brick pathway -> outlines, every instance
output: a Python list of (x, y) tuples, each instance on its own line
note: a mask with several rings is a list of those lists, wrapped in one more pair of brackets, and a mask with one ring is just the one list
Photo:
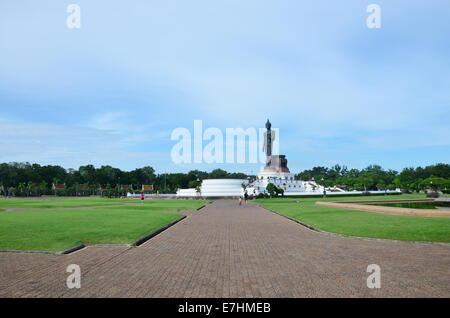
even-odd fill
[[(450, 245), (355, 239), (334, 236), (315, 232), (285, 218), (251, 204), (247, 207), (237, 206), (235, 201), (219, 200), (196, 212), (192, 213), (185, 219), (137, 248), (121, 247), (90, 247), (68, 255), (56, 255), (0, 253), (0, 297), (314, 297), (318, 296), (325, 297), (450, 297)], [(68, 275), (65, 268), (72, 263), (80, 265), (82, 274), (81, 289), (68, 289), (65, 282)], [(366, 287), (367, 266), (374, 263), (381, 266), (381, 289), (370, 289)]]

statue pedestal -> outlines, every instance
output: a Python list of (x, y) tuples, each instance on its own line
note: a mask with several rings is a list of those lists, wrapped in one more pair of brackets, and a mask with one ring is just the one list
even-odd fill
[(265, 166), (263, 171), (266, 172), (281, 172), (290, 173), (290, 171), (288, 167), (287, 166), (287, 160), (284, 155), (273, 155), (269, 157), (268, 157), (266, 161), (266, 166)]

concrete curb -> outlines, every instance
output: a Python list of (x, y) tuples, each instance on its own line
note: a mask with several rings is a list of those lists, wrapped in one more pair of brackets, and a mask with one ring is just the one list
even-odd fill
[(17, 253), (36, 254), (45, 254), (56, 255), (61, 254), (61, 252), (55, 251), (47, 251), (29, 250), (13, 250), (4, 249), (0, 250), (0, 253)]
[(212, 204), (213, 202), (214, 201), (209, 201), (211, 202), (206, 203), (200, 207), (195, 210), (198, 211), (204, 208), (209, 204)]
[(64, 250), (60, 252), (57, 253), (60, 254), (66, 255), (71, 253), (77, 251), (86, 247), (86, 245), (82, 244), (78, 245), (77, 245), (68, 249)]
[(379, 238), (362, 237), (343, 234), (324, 231), (316, 228), (310, 225), (282, 214), (278, 212), (268, 209), (261, 205), (262, 208), (278, 215), (284, 217), (301, 225), (313, 231), (327, 235), (332, 236), (336, 236), (346, 238), (363, 240), (376, 241), (386, 241), (402, 243), (408, 243), (412, 244), (416, 243), (423, 244), (432, 244), (437, 245), (450, 246), (450, 243), (442, 242), (419, 241), (413, 241), (399, 240)]
[(61, 251), (50, 251), (28, 250), (0, 250), (0, 253), (4, 252), (5, 253), (19, 253), (40, 254), (61, 255), (67, 255), (88, 247), (107, 247), (120, 246), (129, 247), (132, 245), (128, 244), (108, 244), (104, 243), (106, 244), (81, 244), (77, 245), (65, 250)]
[(186, 218), (186, 216), (184, 216), (180, 218), (157, 230), (151, 233), (150, 234), (139, 239), (130, 245), (135, 246), (139, 246), (141, 245), (155, 236), (159, 234), (165, 230), (169, 228), (182, 220)]

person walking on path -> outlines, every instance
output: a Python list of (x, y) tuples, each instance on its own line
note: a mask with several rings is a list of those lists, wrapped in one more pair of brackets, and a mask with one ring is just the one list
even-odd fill
[(144, 203), (144, 194), (142, 191), (141, 196), (141, 203)]
[(247, 206), (248, 200), (248, 193), (246, 189), (244, 193), (244, 198), (245, 206)]

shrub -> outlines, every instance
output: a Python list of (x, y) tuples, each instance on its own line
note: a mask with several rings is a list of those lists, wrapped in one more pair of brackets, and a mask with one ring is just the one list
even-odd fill
[(269, 192), (271, 197), (273, 197), (277, 195), (277, 187), (272, 183), (268, 183), (267, 187), (266, 185), (266, 190)]
[(428, 192), (426, 195), (427, 197), (432, 198), (437, 198), (441, 195), (437, 192), (435, 191), (431, 192)]
[(56, 195), (59, 196), (65, 196), (66, 194), (66, 189), (56, 189), (55, 192)]
[(11, 188), (8, 188), (8, 195), (11, 196), (15, 196), (16, 192), (17, 194), (17, 189), (13, 187), (9, 187)]
[(276, 194), (279, 195), (281, 194), (281, 196), (284, 196), (284, 189), (280, 187), (277, 187), (276, 190)]

